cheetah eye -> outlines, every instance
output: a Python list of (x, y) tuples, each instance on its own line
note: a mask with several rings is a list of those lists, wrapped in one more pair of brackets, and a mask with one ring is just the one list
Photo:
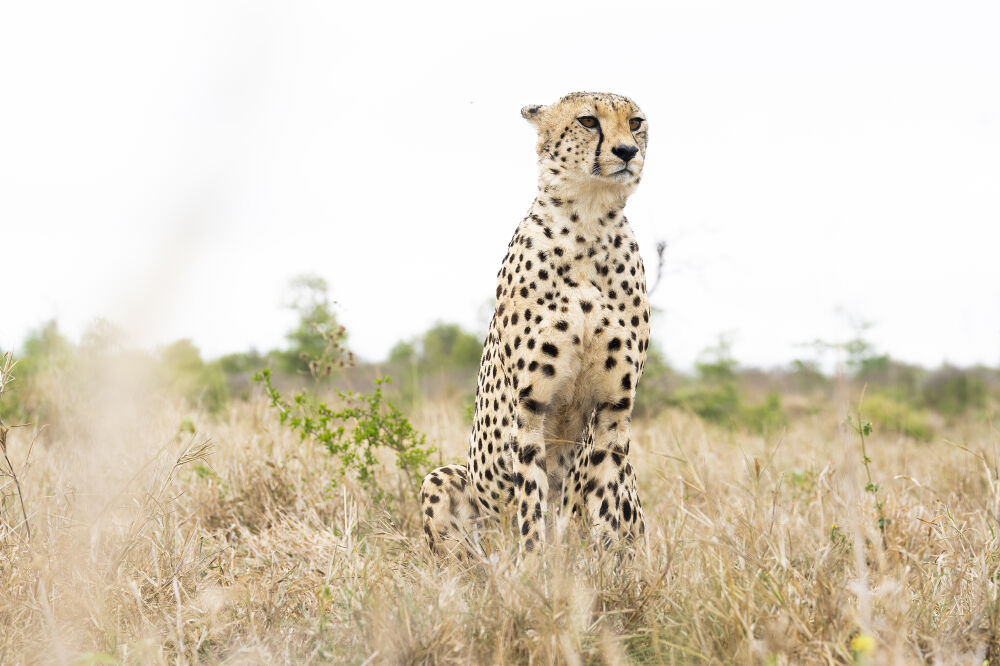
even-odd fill
[(592, 116), (582, 116), (577, 118), (578, 122), (583, 126), (589, 129), (597, 128), (598, 124), (598, 121), (596, 117)]
[(634, 132), (639, 130), (643, 122), (643, 118), (631, 118), (629, 124), (630, 130)]

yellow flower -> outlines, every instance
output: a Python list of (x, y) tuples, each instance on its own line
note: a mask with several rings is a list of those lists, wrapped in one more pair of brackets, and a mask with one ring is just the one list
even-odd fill
[(875, 638), (869, 634), (863, 633), (859, 633), (851, 639), (850, 648), (857, 655), (869, 656), (874, 653), (876, 644)]

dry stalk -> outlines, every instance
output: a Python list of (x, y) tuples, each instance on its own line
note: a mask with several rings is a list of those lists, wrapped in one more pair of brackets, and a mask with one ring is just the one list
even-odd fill
[[(0, 448), (7, 466), (7, 470), (0, 473), (11, 477), (17, 491), (20, 506), (27, 536), (31, 540), (31, 529), (25, 505), (23, 492), (20, 480), (8, 455), (7, 436), (10, 429), (0, 418)], [(15, 378), (10, 374), (15, 364), (12, 353), (6, 352), (0, 356), (0, 401), (8, 385)], [(24, 463), (27, 464), (27, 457)]]

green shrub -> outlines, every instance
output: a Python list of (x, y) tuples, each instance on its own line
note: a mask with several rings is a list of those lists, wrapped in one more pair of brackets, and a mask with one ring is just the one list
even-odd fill
[(740, 397), (735, 383), (727, 383), (720, 385), (697, 384), (678, 390), (670, 400), (674, 404), (690, 410), (705, 420), (718, 424), (733, 427), (737, 426), (740, 412)]
[[(334, 389), (344, 405), (341, 409), (333, 409), (310, 393), (303, 391), (295, 394), (290, 402), (272, 385), (270, 368), (266, 368), (252, 378), (262, 384), (269, 402), (279, 413), (279, 420), (297, 433), (302, 441), (309, 439), (320, 444), (340, 461), (339, 477), (352, 473), (377, 502), (391, 498), (378, 481), (376, 452), (380, 447), (394, 453), (396, 466), (404, 473), (406, 484), (397, 486), (395, 497), (416, 496), (424, 473), (430, 465), (430, 456), (436, 448), (426, 445), (425, 436), (417, 431), (394, 404), (383, 398), (382, 385), (391, 381), (390, 377), (376, 378), (374, 392), (368, 395)], [(338, 478), (330, 481), (336, 486)]]
[(438, 323), (420, 335), (408, 340), (399, 341), (390, 351), (388, 361), (391, 365), (393, 374), (400, 379), (395, 395), (401, 405), (412, 406), (424, 398), (443, 394), (458, 398), (475, 384), (475, 375), (481, 358), (483, 346), (478, 336), (463, 329), (458, 324)]
[(227, 354), (217, 359), (220, 366), (223, 371), (227, 376), (245, 374), (258, 371), (267, 365), (267, 359), (255, 350), (251, 349), (250, 351), (246, 352)]
[(990, 391), (984, 378), (973, 370), (965, 370), (948, 366), (944, 366), (929, 377), (922, 386), (921, 395), (924, 404), (946, 416), (953, 417), (958, 416), (972, 409), (982, 409), (986, 406)]
[(389, 362), (403, 366), (414, 366), (424, 373), (439, 371), (469, 371), (477, 368), (482, 354), (483, 344), (475, 334), (466, 331), (456, 324), (446, 323), (437, 323), (417, 338), (411, 340), (398, 342), (390, 351)]
[(694, 384), (676, 391), (671, 399), (671, 403), (690, 410), (705, 420), (733, 429), (744, 429), (761, 434), (771, 432), (787, 424), (787, 418), (781, 407), (779, 395), (775, 392), (769, 392), (764, 402), (756, 405), (745, 405), (740, 392), (737, 373), (738, 364), (732, 356), (730, 343), (723, 337), (717, 345), (705, 350), (696, 366), (698, 377)]
[(873, 423), (882, 429), (896, 432), (923, 441), (930, 441), (934, 435), (933, 430), (924, 411), (914, 408), (905, 402), (884, 393), (873, 393), (866, 396), (864, 403), (865, 416)]
[(739, 421), (747, 430), (760, 434), (772, 433), (782, 428), (788, 424), (788, 419), (781, 407), (780, 395), (772, 391), (767, 394), (764, 402), (757, 405), (745, 406), (741, 408)]
[(60, 333), (55, 320), (51, 320), (30, 333), (24, 342), (12, 375), (18, 380), (10, 386), (4, 401), (0, 405), (0, 417), (10, 423), (30, 422), (44, 408), (45, 396), (33, 395), (33, 384), (40, 375), (50, 368), (67, 364), (73, 355), (73, 347), (67, 338)]
[(422, 335), (422, 348), (421, 361), (426, 367), (433, 368), (466, 369), (478, 367), (483, 348), (483, 344), (476, 335), (465, 331), (456, 324), (442, 324), (436, 325)]

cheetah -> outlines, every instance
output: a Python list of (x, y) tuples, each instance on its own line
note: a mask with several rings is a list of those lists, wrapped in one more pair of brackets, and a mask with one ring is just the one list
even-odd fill
[(604, 546), (644, 535), (644, 519), (629, 454), (632, 405), (648, 350), (650, 314), (644, 269), (636, 241), (623, 212), (626, 200), (639, 184), (647, 145), (647, 121), (638, 106), (629, 98), (609, 93), (571, 93), (548, 106), (528, 105), (520, 113), (537, 129), (538, 193), (514, 234), (498, 274), (496, 305), (481, 359), (467, 466), (445, 466), (428, 473), (421, 486), (424, 531), (433, 552), (463, 555), (481, 552), (477, 532), (488, 522), (506, 515), (517, 525), (523, 550), (531, 551), (544, 544), (547, 530), (563, 516), (580, 515)]

